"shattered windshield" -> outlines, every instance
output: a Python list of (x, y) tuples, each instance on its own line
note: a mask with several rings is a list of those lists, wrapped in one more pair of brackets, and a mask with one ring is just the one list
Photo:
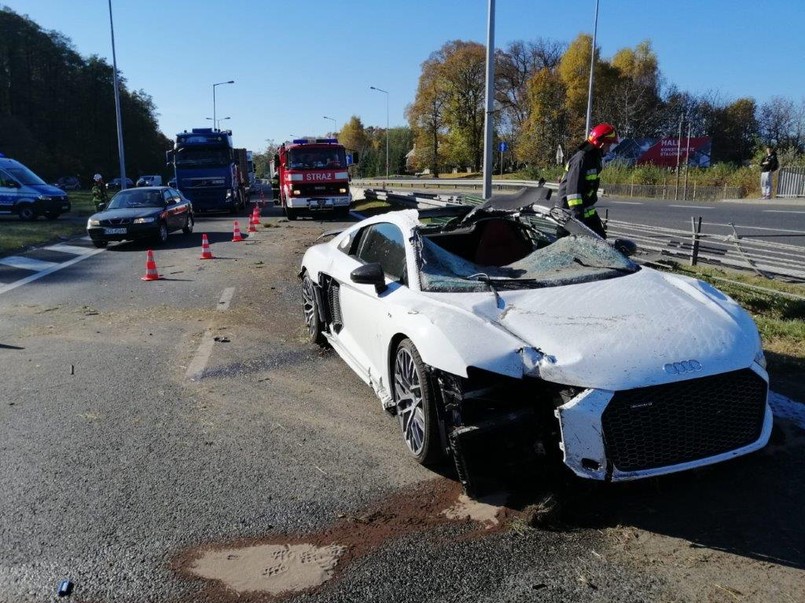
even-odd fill
[(488, 291), (491, 285), (498, 289), (522, 289), (564, 285), (612, 278), (637, 271), (639, 267), (605, 241), (594, 237), (570, 235), (558, 239), (549, 245), (535, 250), (521, 259), (502, 266), (481, 265), (448, 251), (427, 236), (421, 236), (420, 282), (422, 290), (436, 292), (465, 292)]

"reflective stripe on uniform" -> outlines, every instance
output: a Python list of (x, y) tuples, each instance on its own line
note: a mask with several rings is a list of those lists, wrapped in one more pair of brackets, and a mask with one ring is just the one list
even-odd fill
[(588, 218), (595, 215), (597, 213), (595, 208), (589, 208), (584, 211), (583, 216), (584, 218)]
[(580, 195), (576, 194), (568, 195), (567, 200), (568, 206), (571, 207), (582, 205), (583, 201)]
[(585, 177), (586, 180), (590, 181), (599, 179), (599, 174), (595, 173), (593, 174), (587, 174)]

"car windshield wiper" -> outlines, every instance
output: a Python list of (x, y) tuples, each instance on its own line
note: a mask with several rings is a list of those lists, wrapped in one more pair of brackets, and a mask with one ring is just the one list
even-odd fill
[(490, 291), (494, 294), (496, 301), (496, 305), (499, 309), (503, 309), (505, 305), (497, 290), (493, 284), (493, 280), (485, 273), (476, 273), (465, 277), (470, 280), (475, 280), (483, 282), (489, 287)]
[(583, 267), (592, 268), (597, 268), (617, 271), (617, 272), (629, 274), (636, 272), (636, 268), (630, 268), (608, 265), (592, 264), (588, 264), (583, 261), (579, 257), (574, 257), (573, 262)]

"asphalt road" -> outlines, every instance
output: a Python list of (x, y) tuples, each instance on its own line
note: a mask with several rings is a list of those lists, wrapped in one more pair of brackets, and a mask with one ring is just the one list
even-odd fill
[[(564, 493), (562, 512), (549, 530), (530, 527), (527, 513), (543, 492), (528, 491), (502, 506), (497, 526), (441, 514), (458, 500), (460, 490), (449, 467), (436, 474), (407, 459), (395, 421), (383, 413), (375, 396), (334, 353), (306, 344), (297, 273), (302, 252), (335, 223), (306, 220), (288, 223), (273, 206), (265, 209), (259, 231), (240, 243), (232, 243), (232, 217), (199, 218), (194, 235), (171, 234), (167, 246), (154, 248), (160, 280), (145, 282), (146, 244), (118, 245), (0, 294), (0, 357), (3, 374), (0, 396), (0, 603), (56, 601), (60, 580), (69, 579), (74, 587), (69, 600), (95, 603), (274, 600), (266, 594), (236, 592), (190, 571), (201, 551), (257, 544), (318, 543), (345, 547), (333, 578), (319, 587), (283, 597), (293, 601), (733, 601), (739, 592), (744, 601), (798, 600), (805, 571), (805, 523), (799, 502), (805, 493), (802, 431), (783, 424), (784, 438), (761, 453), (706, 471), (624, 486), (590, 489), (577, 486)], [(201, 233), (208, 233), (214, 260), (201, 260)]]

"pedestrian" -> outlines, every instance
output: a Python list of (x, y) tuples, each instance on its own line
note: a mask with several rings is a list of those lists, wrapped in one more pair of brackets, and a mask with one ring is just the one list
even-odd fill
[(771, 199), (772, 189), (773, 172), (777, 170), (779, 165), (775, 150), (771, 147), (766, 147), (766, 154), (760, 164), (761, 168), (761, 177), (760, 182), (762, 197), (762, 199)]
[(94, 202), (96, 211), (101, 211), (102, 207), (101, 206), (109, 202), (105, 183), (103, 182), (102, 175), (98, 173), (96, 173), (93, 178), (93, 185), (91, 189), (91, 193), (93, 201)]
[(597, 193), (599, 186), (599, 177), (602, 170), (602, 159), (612, 145), (617, 142), (617, 134), (615, 128), (607, 123), (601, 123), (592, 128), (587, 139), (579, 146), (566, 165), (565, 172), (560, 182), (558, 194), (562, 207), (569, 209), (573, 215), (601, 237), (606, 239), (606, 232), (594, 206), (597, 201)]

